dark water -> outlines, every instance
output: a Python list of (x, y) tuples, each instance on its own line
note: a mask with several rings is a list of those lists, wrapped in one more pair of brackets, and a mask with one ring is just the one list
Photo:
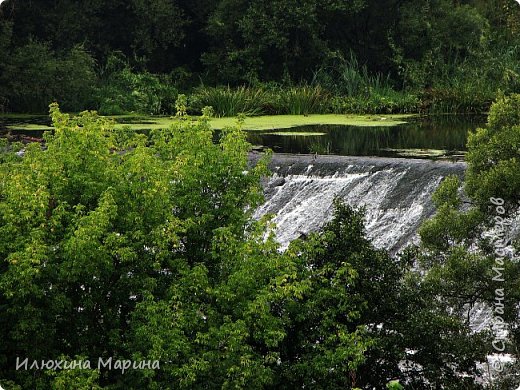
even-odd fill
[[(466, 144), (468, 133), (485, 124), (485, 116), (438, 116), (413, 119), (410, 123), (393, 127), (364, 127), (327, 125), (309, 126), (280, 130), (283, 134), (272, 134), (278, 132), (273, 130), (251, 133), (248, 139), (255, 145), (261, 145), (271, 148), (274, 152), (293, 153), (312, 153), (351, 156), (408, 157), (421, 157), (426, 158), (448, 156), (460, 156), (466, 149)], [(302, 132), (313, 133), (326, 133), (323, 135), (313, 135), (303, 136), (289, 134)]]
[(38, 115), (36, 116), (24, 115), (22, 116), (0, 116), (0, 138), (4, 138), (6, 137), (13, 141), (29, 142), (33, 142), (39, 139), (43, 136), (44, 131), (26, 130), (8, 130), (6, 126), (12, 126), (16, 127), (22, 125), (33, 125), (50, 126), (51, 122), (48, 115)]
[[(466, 148), (467, 134), (484, 125), (485, 121), (485, 116), (466, 116), (448, 115), (446, 116), (433, 116), (409, 119), (409, 123), (393, 127), (366, 127), (327, 125), (304, 126), (290, 129), (286, 129), (262, 131), (250, 131), (248, 137), (250, 142), (258, 148), (269, 148), (278, 153), (306, 154), (313, 153), (352, 156), (407, 157), (426, 158), (461, 157)], [(43, 131), (33, 131), (13, 130), (7, 133), (6, 126), (26, 124), (48, 125), (50, 119), (46, 116), (16, 118), (0, 117), (0, 137), (9, 135), (13, 140), (32, 142), (35, 137), (42, 137)], [(304, 137), (300, 133), (309, 133)]]

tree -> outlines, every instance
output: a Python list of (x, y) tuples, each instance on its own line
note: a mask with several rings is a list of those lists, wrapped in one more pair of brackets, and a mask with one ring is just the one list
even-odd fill
[[(109, 121), (87, 111), (74, 118), (61, 114), (55, 104), (50, 109), (56, 133), (46, 135), (46, 151), (37, 144), (29, 145), (22, 158), (9, 151), (0, 168), (0, 259), (0, 305), (4, 338), (1, 348), (1, 378), (14, 380), (25, 388), (49, 388), (50, 377), (43, 371), (14, 371), (14, 356), (43, 360), (84, 356), (94, 359), (110, 356), (131, 358), (133, 351), (127, 348), (132, 316), (137, 305), (154, 296), (163, 297), (186, 269), (206, 267), (213, 278), (222, 271), (217, 263), (211, 263), (211, 243), (224, 232), (239, 240), (245, 233), (250, 213), (262, 198), (258, 183), (264, 164), (248, 169), (246, 152), (249, 146), (240, 130), (225, 131), (220, 144), (213, 144), (211, 130), (205, 118), (198, 122), (182, 120), (172, 129), (154, 133), (151, 147), (147, 146), (145, 137), (126, 131), (116, 132)], [(100, 385), (113, 384), (117, 379), (117, 373), (101, 370)]]
[[(334, 218), (320, 233), (310, 235), (305, 242), (293, 242), (288, 255), (300, 259), (303, 280), (310, 280), (310, 290), (304, 296), (302, 304), (294, 307), (294, 319), (283, 345), (287, 348), (282, 357), (280, 386), (286, 383), (286, 388), (305, 387), (338, 389), (350, 386), (364, 388), (384, 388), (389, 381), (398, 377), (401, 383), (414, 388), (433, 386), (441, 388), (455, 388), (465, 386), (475, 386), (476, 362), (484, 359), (486, 352), (485, 335), (472, 333), (462, 318), (451, 312), (447, 304), (437, 299), (440, 289), (413, 268), (416, 252), (411, 250), (396, 258), (391, 258), (386, 251), (375, 249), (365, 236), (362, 211), (357, 211), (337, 201)], [(344, 328), (347, 334), (361, 331), (365, 339), (363, 356), (354, 367), (349, 367), (345, 359), (331, 360), (340, 356), (342, 343), (335, 340)]]
[(508, 209), (513, 212), (517, 209), (520, 198), (520, 152), (518, 146), (520, 142), (520, 94), (500, 97), (490, 111), (487, 126), (470, 135), (468, 143), (468, 176), (466, 182), (466, 188), (469, 196), (481, 207), (488, 209), (490, 197), (503, 198)]
[(363, 1), (348, 2), (328, 1), (323, 2), (283, 0), (250, 2), (244, 1), (225, 0), (219, 3), (209, 18), (207, 30), (211, 40), (211, 47), (203, 53), (203, 61), (216, 80), (234, 83), (255, 80), (283, 80), (292, 79), (297, 81), (311, 78), (313, 72), (330, 51), (324, 32), (331, 20), (340, 19), (346, 15), (354, 14), (363, 6)]
[[(519, 247), (518, 233), (511, 226), (517, 221), (520, 181), (518, 164), (520, 135), (520, 97), (516, 95), (500, 97), (491, 108), (486, 126), (469, 135), (467, 156), (468, 168), (463, 189), (456, 178), (446, 179), (434, 195), (438, 210), (436, 216), (422, 226), (421, 235), (424, 248), (423, 258), (430, 267), (428, 279), (440, 287), (439, 293), (460, 315), (469, 317), (471, 309), (477, 304), (487, 304), (491, 315), (502, 320), (508, 333), (507, 339), (504, 343), (504, 350), (518, 360), (520, 328), (518, 302), (520, 298), (520, 265), (516, 259)], [(504, 374), (502, 389), (518, 386), (518, 377), (514, 374), (516, 362)], [(463, 208), (463, 199), (466, 204)]]
[(9, 104), (9, 108), (15, 111), (21, 111), (35, 113), (42, 113), (46, 108), (49, 101), (59, 100), (67, 110), (80, 110), (93, 105), (92, 98), (97, 81), (97, 77), (94, 69), (95, 63), (91, 55), (82, 46), (76, 46), (66, 52), (58, 54), (52, 51), (50, 47), (46, 44), (33, 41), (23, 46), (17, 47), (4, 61), (3, 70), (0, 74), (0, 79), (4, 87), (4, 96)]

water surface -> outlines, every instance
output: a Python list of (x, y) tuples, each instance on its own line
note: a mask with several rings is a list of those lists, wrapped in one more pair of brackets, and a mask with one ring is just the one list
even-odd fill
[(479, 116), (438, 116), (412, 119), (408, 124), (390, 127), (362, 127), (329, 125), (307, 126), (283, 130), (257, 131), (249, 135), (249, 139), (253, 144), (271, 148), (274, 152), (293, 153), (297, 154), (304, 153), (331, 154), (349, 156), (410, 157), (429, 158), (452, 156), (460, 156), (465, 152), (468, 133), (485, 124), (485, 117)]
[[(286, 129), (276, 129), (248, 132), (248, 140), (258, 149), (269, 148), (278, 153), (309, 154), (356, 156), (435, 158), (461, 158), (466, 148), (468, 133), (485, 124), (485, 116), (468, 116), (446, 115), (411, 118), (408, 123), (396, 126), (362, 127), (356, 126), (322, 125), (305, 126)], [(0, 136), (8, 136), (12, 139), (30, 142), (43, 135), (42, 126), (50, 125), (49, 117), (45, 116), (0, 116)], [(7, 126), (20, 126), (32, 125), (33, 130), (7, 130)], [(120, 123), (125, 123), (127, 117), (115, 118)], [(146, 124), (146, 118), (139, 117), (139, 123)], [(219, 132), (215, 133), (217, 140)]]

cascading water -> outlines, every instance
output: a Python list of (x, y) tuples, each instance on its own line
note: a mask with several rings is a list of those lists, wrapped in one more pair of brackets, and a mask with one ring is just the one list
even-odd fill
[(284, 250), (292, 240), (320, 228), (333, 216), (333, 198), (338, 197), (353, 207), (365, 207), (365, 224), (368, 234), (375, 246), (388, 249), (392, 254), (413, 241), (422, 222), (434, 214), (435, 210), (431, 200), (431, 196), (442, 180), (449, 175), (464, 176), (465, 163), (439, 162), (426, 160), (359, 157), (292, 155), (276, 154), (271, 163), (273, 174), (265, 184), (266, 203), (256, 211), (256, 218), (271, 212), (275, 215), (274, 220), (277, 226), (276, 236)]

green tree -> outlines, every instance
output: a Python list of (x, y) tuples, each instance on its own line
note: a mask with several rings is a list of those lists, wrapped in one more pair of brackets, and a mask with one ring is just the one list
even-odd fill
[[(35, 359), (54, 359), (61, 355), (73, 359), (77, 354), (92, 358), (112, 356), (131, 358), (134, 351), (127, 349), (131, 316), (137, 305), (153, 296), (164, 296), (186, 267), (207, 267), (213, 278), (221, 271), (218, 263), (212, 263), (210, 257), (213, 240), (225, 232), (239, 240), (245, 233), (249, 213), (261, 198), (259, 175), (264, 172), (263, 163), (252, 169), (247, 168), (247, 144), (240, 130), (228, 130), (219, 144), (212, 143), (212, 132), (205, 118), (198, 122), (180, 120), (174, 128), (155, 133), (149, 148), (145, 137), (129, 132), (114, 132), (110, 122), (88, 111), (75, 118), (62, 114), (54, 104), (50, 109), (56, 133), (46, 135), (46, 151), (35, 144), (28, 146), (22, 159), (10, 151), (1, 166), (0, 209), (0, 259), (0, 303), (4, 339), (1, 346), (2, 366), (0, 377), (14, 380), (25, 388), (49, 388), (49, 378), (44, 372), (14, 371), (13, 356), (25, 356)], [(100, 385), (114, 383), (118, 373), (102, 371), (99, 377)]]
[(466, 183), (466, 188), (469, 196), (480, 206), (488, 209), (490, 197), (503, 198), (510, 212), (518, 209), (518, 202), (520, 198), (520, 153), (519, 149), (520, 141), (520, 95), (514, 94), (499, 98), (490, 111), (487, 126), (478, 130), (470, 135), (468, 143), (468, 173)]
[(330, 21), (345, 15), (351, 15), (361, 8), (364, 2), (360, 1), (349, 2), (327, 1), (323, 2), (283, 0), (271, 1), (245, 1), (225, 0), (220, 2), (209, 17), (207, 30), (211, 40), (211, 47), (203, 55), (203, 61), (216, 80), (230, 82), (239, 82), (255, 80), (281, 80), (289, 78), (296, 80), (311, 78), (312, 73), (328, 53), (329, 49), (325, 35), (325, 29)]
[[(511, 226), (517, 218), (520, 197), (518, 167), (520, 132), (520, 99), (518, 95), (502, 96), (491, 108), (486, 126), (470, 135), (467, 155), (468, 169), (463, 187), (455, 177), (445, 180), (434, 196), (438, 210), (436, 216), (422, 226), (423, 262), (429, 268), (427, 280), (435, 286), (440, 297), (448, 302), (450, 307), (469, 320), (470, 310), (477, 304), (487, 304), (492, 313), (505, 321), (508, 334), (505, 351), (518, 358), (520, 328), (518, 302), (520, 298), (520, 264), (511, 257), (519, 250), (518, 234)], [(504, 376), (502, 389), (518, 386), (518, 378), (514, 374), (514, 364)], [(501, 250), (505, 245), (514, 250), (513, 255)], [(501, 293), (497, 304), (497, 290)]]
[(155, 75), (146, 71), (138, 72), (133, 69), (125, 56), (119, 52), (114, 52), (108, 57), (107, 62), (100, 73), (100, 86), (97, 91), (96, 98), (99, 112), (105, 115), (115, 115), (133, 112), (144, 114), (175, 114), (174, 104), (177, 97), (177, 90), (172, 84), (171, 78), (165, 75)]
[(3, 71), (0, 75), (4, 92), (4, 96), (8, 101), (11, 110), (24, 112), (41, 113), (46, 109), (49, 101), (58, 100), (63, 103), (64, 108), (69, 111), (80, 110), (93, 105), (92, 98), (97, 79), (94, 69), (95, 63), (90, 54), (82, 46), (76, 46), (64, 53), (60, 54), (55, 53), (48, 45), (36, 42), (31, 42), (23, 46), (15, 48), (11, 54), (4, 61)]
[[(473, 377), (477, 374), (476, 363), (484, 358), (486, 352), (485, 335), (471, 333), (467, 323), (456, 314), (450, 312), (446, 303), (437, 299), (440, 289), (413, 269), (416, 253), (411, 250), (393, 259), (385, 250), (376, 250), (366, 237), (363, 222), (363, 213), (336, 201), (334, 219), (323, 228), (322, 232), (311, 235), (303, 242), (294, 242), (287, 253), (301, 261), (302, 280), (310, 280), (310, 288), (301, 305), (294, 306), (294, 319), (284, 345), (287, 349), (282, 356), (282, 371), (280, 386), (286, 383), (286, 388), (305, 387), (338, 389), (350, 386), (364, 388), (384, 388), (390, 380), (397, 378), (403, 383), (415, 388), (434, 386), (441, 388), (456, 388), (465, 386), (477, 386)], [(347, 361), (339, 359), (342, 343), (336, 339), (343, 330), (349, 333), (361, 331), (365, 339), (363, 358), (350, 368)]]

